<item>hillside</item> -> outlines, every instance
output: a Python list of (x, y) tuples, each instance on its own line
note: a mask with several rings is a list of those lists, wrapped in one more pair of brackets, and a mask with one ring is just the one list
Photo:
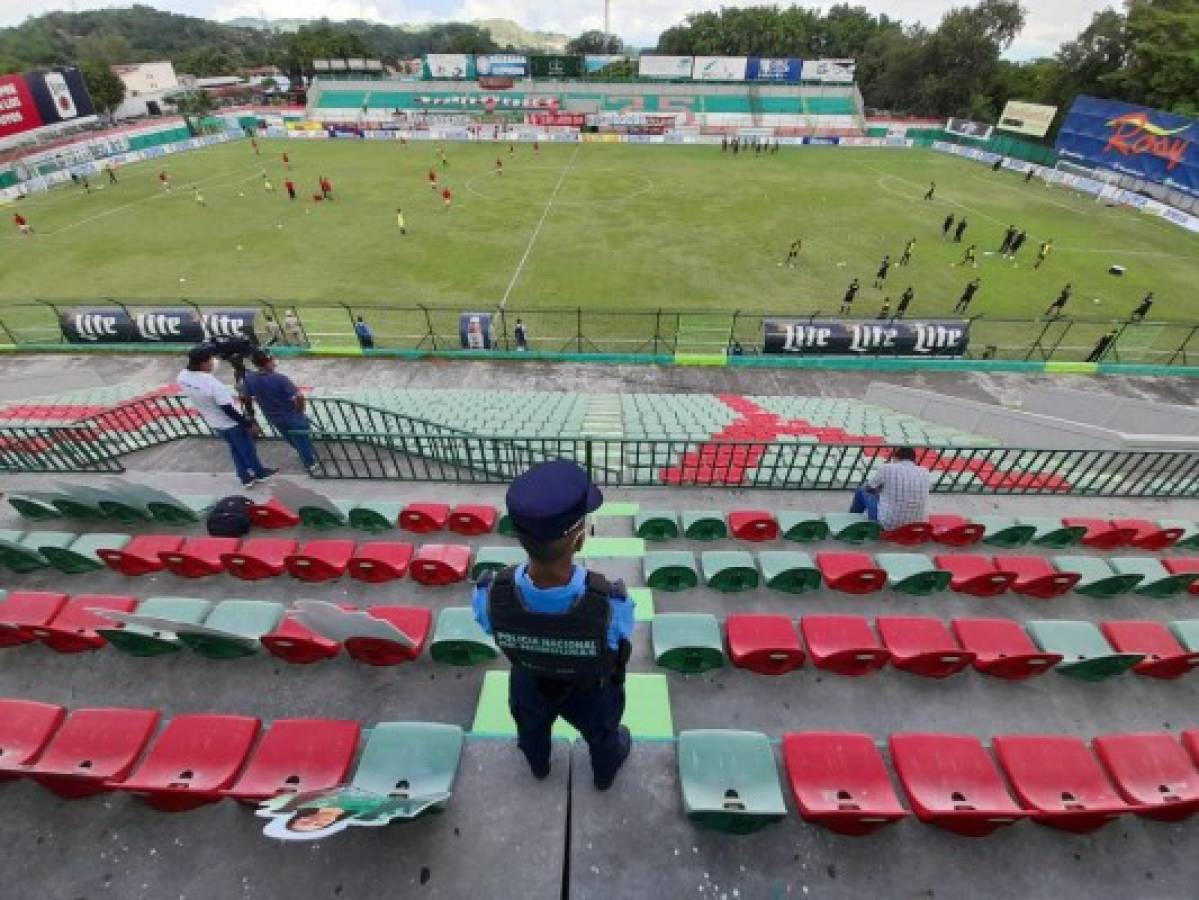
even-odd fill
[[(468, 23), (477, 28), (487, 30), (496, 44), (502, 47), (517, 47), (532, 51), (540, 51), (550, 53), (562, 53), (570, 39), (569, 35), (529, 30), (510, 20), (504, 19), (479, 19)], [(245, 28), (282, 33), (295, 33), (301, 26), (314, 24), (317, 20), (301, 19), (264, 19), (248, 17), (240, 17), (222, 23), (230, 27)], [(394, 23), (390, 27), (412, 34), (426, 33), (435, 28), (458, 23), (445, 22), (416, 24)]]

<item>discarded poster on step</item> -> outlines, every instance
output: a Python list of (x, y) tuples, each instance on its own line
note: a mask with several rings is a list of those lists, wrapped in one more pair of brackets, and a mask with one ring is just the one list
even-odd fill
[(269, 820), (263, 831), (265, 836), (285, 841), (313, 841), (330, 837), (352, 827), (381, 827), (398, 820), (411, 820), (437, 807), (444, 807), (451, 795), (445, 791), (421, 796), (381, 795), (348, 784), (327, 789), (294, 794), (283, 794), (262, 801), (255, 815)]

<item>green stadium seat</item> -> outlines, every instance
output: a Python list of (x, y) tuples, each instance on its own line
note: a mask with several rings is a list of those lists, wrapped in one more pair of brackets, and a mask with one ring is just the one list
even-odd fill
[(855, 544), (861, 544), (879, 539), (881, 532), (881, 527), (876, 523), (871, 521), (865, 514), (843, 513), (824, 514), (824, 519), (828, 526), (832, 538), (839, 541)]
[(370, 730), (359, 762), (351, 782), (353, 787), (366, 792), (392, 798), (395, 805), (389, 808), (389, 816), (412, 819), (426, 813), (442, 811), (448, 804), (458, 769), (464, 738), (463, 730), (457, 725), (416, 722), (379, 723)]
[(1062, 655), (1063, 659), (1055, 669), (1059, 674), (1085, 681), (1098, 682), (1129, 670), (1144, 659), (1144, 653), (1116, 653), (1094, 623), (1079, 621), (1031, 621), (1026, 623), (1026, 628), (1041, 651)]
[(296, 507), (296, 511), (300, 518), (302, 525), (324, 531), (332, 530), (350, 525), (349, 506), (343, 509), (332, 500), (325, 504), (301, 504)]
[(659, 542), (677, 538), (680, 532), (678, 516), (675, 512), (661, 511), (640, 511), (634, 518), (634, 531), (636, 535), (648, 541)]
[(1176, 620), (1169, 623), (1169, 627), (1171, 631), (1186, 651), (1191, 652), (1199, 652), (1199, 620)]
[(1053, 562), (1058, 571), (1078, 573), (1082, 576), (1073, 589), (1077, 593), (1097, 599), (1106, 599), (1130, 592), (1143, 580), (1143, 575), (1131, 573), (1118, 574), (1105, 559), (1095, 557), (1075, 556), (1054, 556)]
[(486, 572), (497, 572), (507, 567), (520, 565), (527, 560), (527, 554), (521, 547), (481, 547), (477, 552), (474, 564), (471, 570), (471, 580), (478, 581)]
[(784, 539), (796, 542), (807, 543), (827, 540), (830, 534), (829, 523), (819, 514), (801, 511), (782, 511), (777, 514), (781, 535)]
[(219, 498), (209, 495), (189, 495), (171, 499), (155, 499), (147, 502), (147, 508), (155, 521), (161, 524), (172, 525), (192, 524), (203, 520)]
[(137, 525), (153, 521), (153, 517), (146, 505), (138, 500), (135, 496), (119, 490), (110, 489), (109, 497), (98, 501), (99, 507), (105, 518), (123, 525)]
[(404, 507), (404, 503), (368, 502), (357, 502), (349, 511), (349, 523), (353, 528), (371, 533), (381, 533), (397, 529), (398, 516)]
[(430, 649), (430, 655), (434, 661), (457, 666), (469, 666), (487, 662), (496, 658), (499, 652), (493, 638), (481, 628), (475, 618), (472, 607), (447, 607), (442, 609), (438, 615)]
[(726, 539), (728, 535), (728, 528), (723, 514), (719, 510), (683, 511), (682, 516), (683, 533), (687, 539), (702, 541), (713, 541)]
[(732, 834), (748, 834), (784, 819), (786, 812), (773, 751), (767, 736), (754, 732), (723, 730), (693, 730), (680, 732), (678, 739), (679, 774), (685, 813), (697, 825)]
[(218, 603), (203, 623), (204, 631), (189, 632), (185, 630), (176, 634), (179, 640), (191, 650), (210, 659), (221, 660), (240, 658), (257, 654), (262, 646), (259, 639), (275, 630), (284, 615), (284, 605), (275, 602), (248, 600), (225, 600)]
[(1188, 591), (1193, 583), (1199, 580), (1199, 574), (1172, 574), (1158, 559), (1150, 557), (1111, 557), (1107, 561), (1118, 575), (1141, 575), (1143, 580), (1133, 589), (1135, 594), (1161, 599), (1169, 598)]
[(1163, 529), (1170, 528), (1181, 529), (1182, 533), (1174, 545), (1175, 548), (1184, 549), (1199, 549), (1199, 525), (1189, 520), (1162, 520), (1158, 523)]
[(107, 549), (120, 550), (132, 539), (129, 534), (107, 533), (92, 533), (81, 535), (65, 548), (47, 548), (43, 554), (51, 566), (66, 574), (81, 574), (95, 571), (105, 568), (105, 564), (99, 555), (98, 551)]
[(74, 486), (62, 485), (60, 494), (51, 501), (64, 517), (89, 521), (101, 521), (106, 517), (100, 508), (97, 494), (101, 496), (100, 492), (92, 494), (83, 489)]
[(972, 521), (983, 526), (985, 531), (982, 542), (989, 545), (1007, 549), (1024, 546), (1033, 540), (1038, 532), (1035, 525), (1022, 525), (1015, 518), (995, 516), (973, 516)]
[[(49, 567), (49, 561), (37, 551), (36, 545), (42, 534), (58, 534), (47, 532), (36, 532), (2, 531), (0, 535), (0, 564), (19, 574), (24, 574)], [(28, 543), (32, 540), (33, 544)]]
[[(151, 657), (179, 651), (184, 645), (173, 631), (131, 624), (120, 626), (96, 629), (97, 633), (117, 649), (136, 657)], [(182, 625), (198, 625), (206, 619), (214, 606), (210, 600), (191, 598), (157, 597), (145, 600), (137, 607), (135, 614), (140, 617), (149, 617)]]
[(927, 555), (911, 553), (885, 553), (874, 555), (875, 563), (886, 572), (888, 588), (899, 592), (916, 596), (925, 596), (948, 589), (952, 574), (938, 569)]
[(761, 551), (758, 556), (763, 580), (772, 589), (792, 594), (799, 594), (819, 589), (822, 582), (821, 573), (808, 553), (797, 551)]
[(517, 531), (510, 518), (507, 514), (501, 516), (497, 525), (497, 532), (503, 535), (513, 537), (517, 537)]
[(1019, 525), (1035, 527), (1035, 534), (1032, 542), (1040, 546), (1044, 546), (1056, 549), (1062, 549), (1075, 546), (1080, 543), (1087, 531), (1086, 526), (1067, 526), (1059, 519), (1044, 517), (1020, 517), (1016, 520)]
[(677, 592), (695, 587), (698, 582), (695, 555), (689, 551), (650, 551), (645, 554), (643, 562), (643, 571), (646, 585), (651, 588), (668, 592)]
[(719, 625), (714, 615), (708, 614), (671, 613), (656, 615), (651, 625), (654, 656), (657, 665), (684, 673), (698, 673), (722, 667), (725, 662), (724, 646)]
[(35, 495), (9, 494), (7, 500), (17, 513), (27, 519), (37, 522), (62, 518), (62, 513), (47, 499), (43, 499)]
[(737, 593), (755, 589), (761, 583), (752, 553), (744, 551), (704, 551), (701, 556), (701, 565), (705, 584), (713, 589), (726, 593)]

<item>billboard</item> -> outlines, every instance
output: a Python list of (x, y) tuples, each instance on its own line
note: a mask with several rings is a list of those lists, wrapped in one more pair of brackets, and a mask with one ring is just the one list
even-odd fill
[(552, 55), (529, 56), (529, 70), (532, 77), (553, 78), (574, 78), (581, 77), (584, 72), (584, 61), (582, 56)]
[(41, 126), (42, 122), (39, 113), (24, 77), (18, 74), (0, 76), (0, 138), (20, 133)]
[(1199, 198), (1199, 121), (1131, 104), (1080, 96), (1075, 101), (1063, 123), (1055, 146), (1062, 157), (1111, 170), (1143, 180), (1157, 183)]
[(591, 75), (603, 72), (610, 67), (625, 63), (628, 58), (622, 55), (600, 55), (586, 55), (584, 58), (584, 67), (587, 74)]
[(199, 312), (191, 308), (136, 308), (132, 310), (112, 306), (66, 308), (60, 312), (60, 328), (67, 343), (78, 344), (175, 343), (195, 345), (206, 341), (243, 337), (253, 339), (256, 310), (245, 308), (206, 309)]
[(992, 126), (968, 120), (957, 118), (949, 118), (945, 130), (949, 133), (972, 139), (983, 141), (988, 140), (992, 135), (994, 130)]
[(436, 79), (473, 79), (476, 74), (474, 57), (466, 54), (429, 54), (424, 57), (424, 77)]
[(1035, 104), (1018, 101), (1008, 101), (997, 125), (997, 129), (1035, 137), (1044, 137), (1048, 132), (1058, 111), (1058, 107)]
[(749, 58), (747, 67), (746, 80), (753, 81), (796, 82), (801, 80), (803, 64), (802, 60), (791, 58)]
[(484, 76), (525, 77), (528, 73), (528, 59), (525, 55), (513, 54), (495, 54), (493, 55), (478, 55), (475, 59), (475, 65), (478, 76)]
[(824, 59), (820, 60), (804, 60), (802, 68), (802, 81), (844, 84), (852, 84), (855, 78), (856, 62), (850, 59)]
[(967, 350), (969, 342), (969, 320), (896, 320), (856, 321), (804, 319), (798, 321), (764, 320), (763, 352), (769, 354), (905, 356), (915, 357), (960, 356)]
[(694, 80), (711, 81), (746, 81), (748, 59), (744, 57), (728, 57), (696, 56), (693, 63), (692, 76)]
[(669, 78), (674, 79), (690, 79), (693, 68), (693, 56), (640, 56), (639, 61), (639, 77)]

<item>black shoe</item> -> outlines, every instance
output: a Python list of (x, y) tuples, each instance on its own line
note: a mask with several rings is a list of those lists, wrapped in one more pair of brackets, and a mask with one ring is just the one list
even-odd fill
[(626, 726), (621, 725), (618, 730), (619, 760), (616, 766), (606, 778), (602, 779), (597, 776), (594, 780), (594, 785), (597, 791), (607, 791), (612, 785), (619, 770), (630, 754), (632, 747), (631, 734)]
[(265, 482), (278, 473), (277, 469), (264, 468), (258, 475), (256, 480), (259, 482)]

